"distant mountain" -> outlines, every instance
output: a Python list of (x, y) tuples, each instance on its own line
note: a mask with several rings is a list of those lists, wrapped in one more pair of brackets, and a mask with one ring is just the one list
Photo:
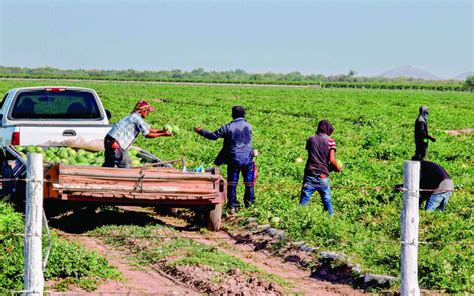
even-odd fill
[(431, 80), (442, 80), (442, 78), (436, 76), (426, 71), (410, 66), (404, 66), (396, 68), (395, 68), (384, 72), (377, 76), (387, 78), (394, 78), (403, 77), (416, 79)]
[(457, 76), (452, 79), (461, 80), (467, 80), (465, 79), (469, 76), (473, 76), (474, 75), (474, 71), (469, 71), (458, 75), (459, 76)]

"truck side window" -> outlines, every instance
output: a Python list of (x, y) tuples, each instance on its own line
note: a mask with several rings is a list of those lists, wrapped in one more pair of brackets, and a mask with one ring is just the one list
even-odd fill
[(5, 101), (8, 96), (9, 93), (6, 93), (2, 100), (0, 104), (0, 110), (1, 110)]
[[(1, 109), (3, 108), (4, 103), (6, 100), (9, 94), (9, 92), (7, 92), (0, 103), (0, 111), (1, 113)], [(0, 126), (2, 126), (3, 116), (4, 115), (0, 115)]]

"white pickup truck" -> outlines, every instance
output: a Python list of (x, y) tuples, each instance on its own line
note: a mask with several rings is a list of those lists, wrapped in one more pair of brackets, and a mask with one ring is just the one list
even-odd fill
[[(44, 201), (64, 203), (76, 203), (184, 207), (194, 207), (202, 210), (208, 229), (218, 230), (220, 226), (222, 206), (225, 200), (225, 181), (215, 169), (208, 173), (198, 173), (178, 170), (145, 150), (136, 147), (139, 151), (138, 157), (146, 164), (128, 169), (118, 168), (106, 168), (84, 165), (70, 165), (66, 162), (44, 162), (44, 179), (49, 181), (44, 184)], [(96, 92), (92, 89), (75, 87), (58, 87), (29, 87), (13, 89), (7, 92), (0, 105), (0, 161), (3, 179), (2, 186), (2, 196), (8, 196), (17, 202), (25, 199), (25, 182), (15, 180), (25, 178), (26, 166), (26, 159), (19, 150), (19, 146), (39, 146), (43, 152), (61, 147), (78, 148), (91, 147), (99, 150), (103, 149), (103, 139), (110, 129), (109, 120), (112, 114), (104, 108)]]
[[(110, 129), (109, 120), (111, 113), (105, 110), (96, 92), (92, 89), (73, 87), (26, 87), (12, 89), (6, 93), (0, 105), (0, 151), (1, 171), (3, 178), (18, 178), (24, 176), (26, 169), (26, 161), (15, 147), (22, 146), (38, 146), (42, 147), (57, 146), (67, 146), (68, 141), (99, 144)], [(18, 195), (24, 195), (24, 186), (5, 179), (2, 183), (2, 196), (9, 195), (13, 196), (19, 191)]]
[(4, 149), (11, 145), (20, 145), (25, 146), (29, 145), (42, 146), (48, 142), (61, 142), (79, 138), (86, 142), (97, 140), (102, 140), (110, 128), (109, 124), (110, 112), (105, 110), (96, 92), (92, 89), (73, 87), (26, 87), (9, 90), (3, 99), (0, 106), (0, 147)]

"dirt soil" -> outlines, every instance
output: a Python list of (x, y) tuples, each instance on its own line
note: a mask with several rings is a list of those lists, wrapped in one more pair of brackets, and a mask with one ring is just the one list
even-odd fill
[(73, 236), (68, 239), (74, 238), (74, 241), (80, 244), (90, 250), (94, 250), (107, 259), (111, 265), (116, 267), (122, 274), (124, 281), (109, 281), (103, 284), (95, 291), (90, 293), (78, 288), (74, 288), (66, 293), (57, 292), (48, 294), (57, 295), (65, 294), (70, 295), (72, 294), (76, 295), (121, 295), (141, 295), (145, 294), (172, 295), (202, 295), (196, 289), (188, 288), (181, 283), (160, 270), (149, 267), (138, 267), (130, 264), (127, 260), (127, 255), (120, 251), (110, 247), (102, 243), (96, 238), (84, 236)]
[(467, 129), (450, 130), (446, 131), (449, 135), (456, 136), (465, 134), (468, 135), (474, 132), (474, 128), (465, 128)]
[(253, 265), (267, 272), (278, 276), (289, 282), (294, 286), (293, 293), (308, 295), (362, 295), (363, 292), (346, 285), (338, 284), (334, 284), (316, 279), (311, 277), (311, 272), (301, 268), (294, 264), (292, 264), (290, 260), (286, 261), (284, 259), (273, 256), (266, 250), (262, 250), (256, 251), (254, 246), (250, 244), (240, 244), (236, 245), (235, 242), (220, 239), (228, 237), (227, 233), (219, 232), (200, 239), (194, 239), (197, 241), (204, 244), (212, 245), (222, 251), (237, 257), (245, 262)]
[[(222, 231), (201, 233), (197, 227), (192, 227), (184, 220), (173, 217), (155, 214), (151, 217), (150, 213), (138, 208), (126, 207), (127, 213), (117, 213), (118, 217), (111, 217), (109, 212), (107, 218), (113, 224), (127, 216), (125, 224), (132, 224), (130, 220), (134, 220), (138, 224), (148, 224), (151, 220), (158, 224), (168, 225), (179, 231), (179, 235), (193, 240), (199, 243), (213, 246), (220, 251), (236, 257), (249, 264), (253, 265), (266, 272), (277, 276), (289, 283), (289, 289), (280, 287), (275, 283), (268, 283), (256, 276), (249, 279), (244, 277), (239, 269), (230, 271), (219, 283), (213, 282), (215, 272), (201, 267), (189, 266), (182, 266), (171, 269), (164, 268), (165, 264), (159, 264), (139, 268), (127, 261), (127, 251), (103, 244), (98, 238), (81, 235), (82, 233), (100, 226), (106, 224), (100, 217), (96, 219), (83, 219), (81, 224), (81, 228), (60, 227), (58, 232), (66, 233), (69, 239), (79, 243), (91, 250), (95, 250), (108, 259), (109, 263), (117, 268), (123, 275), (124, 281), (109, 281), (101, 285), (96, 291), (89, 293), (78, 288), (74, 288), (66, 293), (56, 292), (49, 294), (56, 295), (118, 295), (140, 295), (144, 294), (163, 295), (202, 295), (202, 293), (217, 295), (280, 295), (285, 294), (320, 295), (362, 295), (364, 292), (343, 284), (335, 284), (318, 279), (312, 276), (310, 271), (298, 265), (304, 254), (294, 254), (300, 260), (292, 260), (292, 255), (285, 258), (274, 256), (263, 248), (256, 248), (253, 244), (244, 242), (229, 232)], [(64, 224), (52, 221), (53, 226)], [(90, 221), (90, 225), (84, 225), (84, 221)]]

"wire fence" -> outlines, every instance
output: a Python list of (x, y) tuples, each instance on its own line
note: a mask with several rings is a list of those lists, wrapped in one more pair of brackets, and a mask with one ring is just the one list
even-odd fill
[[(223, 237), (211, 237), (203, 235), (202, 236), (184, 235), (172, 234), (164, 235), (165, 234), (150, 235), (117, 234), (88, 234), (84, 233), (80, 234), (64, 233), (56, 233), (57, 237), (70, 238), (76, 238), (80, 237), (93, 238), (112, 238), (123, 239), (127, 238), (132, 239), (188, 239), (195, 240), (206, 239), (220, 241), (224, 241), (239, 242), (249, 240), (251, 239), (249, 238), (237, 236)], [(458, 245), (474, 247), (474, 241), (419, 241), (416, 243), (423, 245), (434, 245), (438, 246), (449, 245)], [(378, 239), (367, 239), (363, 240), (359, 239), (353, 240), (357, 243), (352, 242), (344, 244), (350, 244), (350, 245), (363, 243), (364, 244), (370, 244), (387, 243), (396, 244), (413, 243), (411, 242), (406, 242), (399, 240), (393, 240), (377, 238)], [(26, 235), (19, 233), (0, 232), (0, 235), (4, 237), (23, 237)], [(338, 240), (333, 239), (324, 240), (326, 244), (335, 243), (342, 243)], [(261, 233), (266, 232), (263, 229)]]
[[(169, 239), (185, 239), (198, 240), (207, 239), (236, 242), (246, 241), (247, 237), (231, 236), (215, 236), (207, 237), (203, 235), (184, 235), (173, 233), (166, 233), (143, 235), (108, 233), (107, 234), (87, 233), (73, 234), (69, 233), (55, 232), (58, 237), (67, 238), (87, 237), (101, 239), (105, 238), (126, 239), (150, 239), (154, 240)], [(413, 245), (417, 247), (421, 245), (437, 246), (454, 245), (471, 248), (474, 248), (474, 241), (469, 240), (463, 241), (419, 241), (415, 242), (411, 241), (404, 241), (397, 239), (385, 239), (380, 237), (375, 239), (355, 239), (355, 242), (342, 242), (332, 239), (325, 241), (326, 244), (332, 243), (355, 244), (372, 244), (386, 243), (402, 245)], [(379, 192), (384, 190), (388, 190), (398, 192), (407, 192), (411, 196), (419, 197), (417, 192), (437, 192), (440, 190), (434, 189), (421, 189), (413, 191), (403, 187), (389, 186), (357, 186), (335, 185), (330, 187), (334, 189), (357, 191), (363, 192), (372, 191)], [(302, 188), (302, 184), (290, 183), (264, 183), (262, 184), (254, 182), (224, 182), (228, 186), (249, 186), (264, 190), (279, 188), (283, 185), (292, 189)], [(45, 212), (43, 210), (43, 224), (46, 230), (47, 244), (46, 250), (42, 266), (45, 272), (49, 255), (53, 246), (51, 238), (51, 234)], [(0, 179), (3, 182), (34, 182), (36, 186), (52, 183), (57, 183), (62, 181), (58, 179), (54, 180), (50, 179), (37, 180), (15, 177), (17, 178), (4, 178)], [(4, 232), (0, 232), (0, 240), (10, 237), (23, 237), (37, 235), (31, 234)], [(443, 192), (451, 191), (456, 192), (464, 192), (473, 193), (474, 190), (470, 188), (456, 188), (453, 190), (444, 190)], [(36, 293), (39, 291), (30, 291), (22, 290), (20, 291), (6, 291), (10, 294), (29, 293)], [(139, 192), (144, 180), (141, 178), (136, 182), (140, 182), (140, 187), (136, 186), (135, 190), (128, 191), (131, 192)], [(186, 180), (187, 184), (191, 185), (200, 183), (192, 180)], [(47, 292), (48, 293), (54, 295), (55, 291)], [(104, 179), (100, 177), (90, 179)], [(153, 180), (153, 182), (159, 182), (159, 180)], [(265, 228), (259, 232), (265, 232)], [(124, 294), (118, 292), (115, 294)], [(90, 183), (85, 185), (91, 185)]]
[[(181, 236), (175, 234), (169, 235), (147, 235), (147, 236), (108, 234), (71, 234), (59, 233), (58, 236), (63, 237), (92, 237), (96, 238), (101, 237), (107, 237), (124, 238), (126, 237), (138, 239), (186, 238), (191, 239), (195, 239), (202, 238), (202, 236), (195, 236), (195, 237), (187, 235)], [(401, 187), (396, 188), (393, 186), (374, 186), (370, 187), (364, 186), (351, 186), (335, 185), (330, 188), (357, 191), (374, 191), (379, 192), (383, 190), (389, 190), (397, 192), (409, 192), (409, 189)], [(255, 183), (235, 182), (225, 182), (229, 185), (262, 187), (264, 189), (281, 186), (292, 186), (300, 188), (302, 184), (290, 184), (286, 183), (282, 184), (271, 184), (265, 183), (257, 186)], [(44, 183), (56, 183), (60, 180), (33, 180), (26, 178), (2, 178), (0, 180), (5, 182), (9, 181), (22, 182), (35, 182), (37, 186)], [(474, 245), (474, 242), (454, 241), (420, 241), (419, 244), (443, 245), (448, 244)], [(17, 236), (24, 237), (26, 234), (20, 233), (0, 232), (0, 235), (7, 236)], [(46, 227), (48, 238), (48, 250), (46, 254), (48, 256), (51, 249), (51, 239), (49, 227)], [(474, 190), (467, 188), (458, 188), (453, 190), (448, 190), (442, 191), (467, 192), (472, 193)], [(394, 240), (379, 239), (375, 241), (385, 243), (399, 243), (403, 244), (405, 242)], [(213, 237), (213, 239), (220, 240), (237, 240), (233, 237)], [(419, 189), (418, 192), (436, 192), (436, 189)], [(49, 225), (46, 216), (43, 210), (43, 221), (46, 226)], [(357, 242), (374, 243), (373, 239), (363, 241), (359, 240)], [(187, 180), (186, 183), (192, 185), (193, 183), (198, 184), (198, 182), (191, 180)], [(419, 197), (415, 192), (410, 192), (412, 196)], [(335, 239), (325, 243), (336, 242)], [(129, 192), (139, 192), (139, 189), (135, 190)]]
[[(331, 189), (341, 189), (359, 191), (374, 191), (379, 192), (384, 190), (388, 190), (398, 192), (402, 192), (409, 191), (409, 189), (403, 187), (389, 186), (385, 185), (377, 186), (360, 186), (338, 185), (329, 185)], [(228, 186), (250, 186), (265, 189), (269, 189), (274, 187), (283, 186), (295, 188), (301, 188), (303, 184), (295, 183), (262, 183), (262, 184), (255, 182), (224, 182)], [(0, 182), (24, 182), (49, 183), (56, 184), (62, 182), (62, 180), (56, 179), (33, 180), (25, 178), (0, 178)], [(443, 189), (442, 192), (463, 192), (474, 193), (474, 189), (462, 187), (464, 188), (455, 188), (451, 190), (447, 189)], [(195, 180), (173, 180), (177, 182), (184, 182), (190, 185), (201, 184), (203, 183)], [(109, 179), (114, 180), (118, 179), (114, 177), (107, 177), (97, 176), (95, 177), (87, 177), (93, 180), (93, 179), (100, 180), (105, 180)], [(440, 192), (438, 188), (428, 189), (421, 188), (416, 191), (423, 192)], [(87, 186), (99, 185), (102, 183), (90, 183), (76, 182), (79, 184), (83, 184)], [(153, 183), (167, 182), (168, 180), (153, 179)], [(144, 179), (137, 178), (137, 184), (143, 184)], [(136, 192), (140, 191), (138, 187)], [(135, 192), (132, 190), (128, 192)]]

